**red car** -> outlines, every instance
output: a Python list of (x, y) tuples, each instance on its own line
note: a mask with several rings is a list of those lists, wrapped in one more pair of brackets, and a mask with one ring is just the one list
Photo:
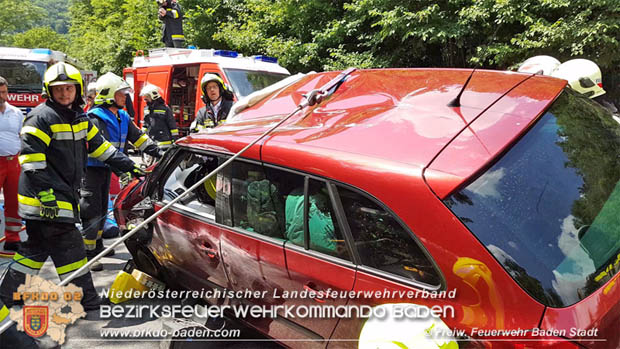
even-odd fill
[[(190, 195), (179, 201), (127, 244), (139, 268), (188, 289), (252, 290), (262, 292), (260, 297), (232, 297), (229, 304), (355, 306), (412, 303), (432, 309), (454, 310), (440, 314), (440, 322), (451, 330), (463, 330), (453, 335), (460, 347), (541, 347), (610, 348), (620, 346), (620, 283), (617, 279), (620, 261), (620, 127), (603, 109), (566, 87), (566, 80), (511, 72), (458, 69), (353, 70), (319, 105), (307, 106)], [(309, 92), (336, 77), (338, 72), (310, 74), (268, 96), (212, 132), (192, 135), (178, 141), (144, 182), (135, 182), (119, 195), (116, 217), (122, 228), (161, 208), (295, 109)], [(277, 318), (247, 317), (241, 320), (288, 347), (356, 347), (366, 317), (290, 316), (281, 312)], [(290, 292), (314, 290), (316, 297), (291, 297)], [(396, 343), (389, 331), (372, 335)], [(210, 300), (221, 305), (222, 298)]]

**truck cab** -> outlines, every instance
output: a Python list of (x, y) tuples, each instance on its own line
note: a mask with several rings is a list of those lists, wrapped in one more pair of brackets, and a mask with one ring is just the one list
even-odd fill
[(290, 76), (288, 70), (279, 65), (276, 58), (265, 56), (256, 56), (246, 57), (234, 51), (207, 49), (161, 48), (150, 50), (147, 56), (139, 52), (134, 59), (132, 67), (125, 68), (123, 72), (124, 78), (134, 88), (133, 105), (136, 113), (134, 122), (139, 126), (143, 126), (146, 104), (139, 95), (140, 91), (145, 84), (150, 83), (160, 88), (162, 96), (173, 112), (181, 135), (188, 135), (190, 126), (198, 110), (205, 105), (200, 88), (200, 81), (205, 74), (209, 73), (219, 75), (228, 86), (232, 88), (236, 100)]

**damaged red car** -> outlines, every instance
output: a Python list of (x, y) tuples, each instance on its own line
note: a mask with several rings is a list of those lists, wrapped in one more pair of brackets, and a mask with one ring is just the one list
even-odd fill
[[(568, 88), (565, 80), (513, 72), (457, 69), (349, 70), (319, 103), (303, 108), (189, 195), (184, 197), (126, 243), (138, 268), (179, 287), (198, 290), (256, 291), (260, 297), (230, 296), (205, 299), (215, 304), (247, 304), (302, 307), (317, 306), (378, 308), (406, 304), (442, 311), (434, 322), (454, 331), (450, 340), (463, 348), (530, 346), (607, 348), (620, 346), (620, 281), (620, 127), (606, 111)], [(306, 75), (270, 93), (210, 132), (193, 134), (177, 142), (148, 177), (125, 188), (117, 200), (116, 219), (125, 231), (167, 204), (289, 114), (315, 90), (340, 75), (338, 71)], [(419, 338), (417, 325), (394, 324), (392, 332), (361, 316), (291, 316), (280, 307), (276, 317), (246, 317), (239, 320), (288, 347), (356, 347), (364, 344), (360, 339), (406, 345), (406, 337)]]

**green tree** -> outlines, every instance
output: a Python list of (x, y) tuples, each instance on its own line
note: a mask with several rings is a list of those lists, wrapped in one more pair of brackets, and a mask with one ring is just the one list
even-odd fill
[(13, 46), (27, 48), (46, 48), (66, 52), (67, 48), (69, 44), (68, 40), (64, 35), (60, 34), (48, 27), (37, 27), (21, 33), (15, 34), (13, 37)]
[(12, 42), (12, 35), (16, 33), (22, 32), (31, 28), (45, 16), (45, 13), (43, 9), (27, 1), (9, 0), (0, 0), (0, 8), (3, 9), (0, 13), (0, 36), (0, 44), (6, 45)]
[(69, 21), (68, 2), (65, 0), (32, 0), (33, 3), (45, 10), (46, 16), (39, 21), (37, 25), (40, 26), (49, 26), (57, 32), (61, 34), (68, 34)]
[(70, 54), (82, 61), (92, 68), (102, 73), (112, 71), (118, 74), (122, 74), (122, 68), (130, 65), (134, 53), (138, 50), (145, 50), (162, 45), (157, 43), (159, 23), (156, 16), (157, 10), (155, 1), (135, 0), (72, 0), (70, 8), (71, 18), (70, 39)]

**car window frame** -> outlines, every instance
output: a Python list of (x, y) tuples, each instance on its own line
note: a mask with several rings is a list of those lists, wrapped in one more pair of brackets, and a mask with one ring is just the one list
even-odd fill
[[(163, 203), (164, 205), (169, 203), (172, 201), (163, 199), (163, 190), (167, 181), (184, 157), (189, 153), (206, 156), (212, 156), (216, 157), (221, 161), (227, 159), (221, 154), (205, 151), (196, 148), (188, 147), (179, 147), (175, 151), (163, 166), (166, 168), (153, 179), (153, 184), (152, 188), (147, 188), (151, 191), (149, 195), (153, 201)], [(177, 212), (183, 213), (190, 217), (210, 224), (212, 223), (216, 223), (217, 211), (214, 216), (203, 213), (180, 202), (178, 202), (171, 206), (171, 208), (175, 208)], [(216, 192), (216, 199), (217, 197), (217, 190)]]
[[(309, 178), (323, 182), (327, 186), (330, 199), (335, 215), (336, 221), (345, 240), (350, 260), (344, 259), (318, 251), (309, 248), (309, 237), (304, 235), (304, 246), (299, 246), (286, 239), (279, 239), (233, 226), (232, 194), (227, 206), (226, 213), (218, 212), (218, 201), (223, 184), (216, 192), (216, 219), (206, 222), (262, 241), (270, 243), (334, 263), (361, 271), (379, 277), (402, 284), (431, 291), (447, 290), (447, 284), (444, 274), (433, 257), (408, 225), (384, 203), (373, 195), (361, 189), (340, 181), (308, 173), (284, 166), (268, 163), (258, 160), (240, 157), (234, 160), (231, 165), (238, 161), (252, 164), (268, 169), (283, 171), (304, 177), (304, 211), (308, 210), (308, 192)], [(436, 272), (439, 280), (439, 285), (432, 285), (417, 281), (407, 279), (401, 276), (368, 266), (363, 264), (354, 240), (339, 193), (338, 186), (342, 187), (365, 197), (389, 214), (405, 231), (422, 252), (424, 256)], [(179, 153), (184, 150), (204, 155), (215, 156), (225, 161), (232, 156), (231, 154), (206, 151), (201, 149), (189, 147), (179, 147), (166, 165), (166, 170), (159, 174), (155, 182), (164, 182), (160, 180), (169, 176), (178, 163), (173, 166), (169, 164), (179, 158)], [(227, 214), (231, 220), (231, 225), (217, 221), (217, 216)], [(228, 171), (223, 168), (221, 173), (228, 174), (226, 179), (232, 186), (232, 167), (228, 167)], [(165, 182), (156, 187), (161, 196)], [(309, 234), (309, 229), (304, 228), (304, 234)], [(205, 222), (204, 216), (199, 216), (198, 218)], [(161, 202), (161, 197), (155, 200)], [(304, 219), (304, 226), (308, 221)], [(184, 208), (183, 212), (189, 212)], [(304, 212), (304, 218), (308, 213)]]
[[(439, 291), (447, 289), (447, 283), (442, 271), (430, 253), (404, 221), (387, 206), (373, 195), (361, 189), (339, 181), (332, 181), (336, 197), (338, 201), (338, 209), (342, 216), (348, 240), (352, 246), (356, 260), (357, 270), (361, 271), (402, 284), (431, 291)], [(439, 285), (432, 285), (418, 281), (408, 279), (392, 273), (363, 264), (355, 243), (340, 197), (338, 186), (339, 186), (363, 196), (373, 202), (391, 216), (409, 236), (418, 247), (437, 274), (439, 281)]]

